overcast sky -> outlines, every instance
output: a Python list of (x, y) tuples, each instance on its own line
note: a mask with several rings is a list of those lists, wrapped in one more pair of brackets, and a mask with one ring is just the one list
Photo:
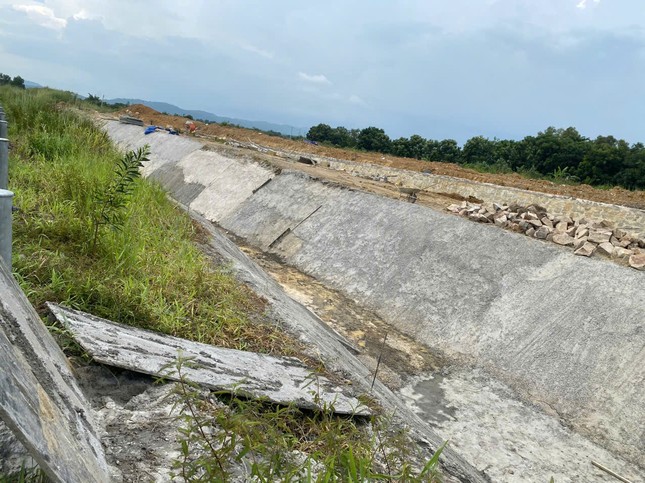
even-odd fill
[(454, 138), (461, 142), (474, 135), (519, 138), (551, 126), (575, 126), (588, 137), (609, 133), (632, 142), (645, 141), (645, 2), (641, 0), (335, 0), (318, 1), (166, 0), (144, 1), (122, 0), (0, 0), (0, 71), (46, 85), (109, 98), (124, 97), (170, 102), (187, 109), (201, 109), (227, 116), (307, 127), (320, 122), (351, 127), (381, 126), (392, 138), (417, 134), (433, 139)]

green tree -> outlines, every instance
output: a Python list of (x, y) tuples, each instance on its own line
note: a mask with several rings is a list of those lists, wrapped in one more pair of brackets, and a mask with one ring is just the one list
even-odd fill
[(9, 75), (0, 73), (0, 85), (9, 85), (20, 88), (25, 89), (24, 79), (20, 76), (16, 76), (12, 79)]
[(24, 79), (20, 76), (16, 76), (11, 80), (10, 85), (20, 88), (25, 89)]
[(628, 144), (623, 140), (619, 140), (611, 136), (598, 136), (589, 146), (583, 160), (578, 167), (578, 177), (587, 183), (592, 184), (613, 184), (620, 175), (621, 170), (626, 167), (626, 162), (628, 158), (630, 149)]
[(549, 127), (544, 131), (539, 133), (534, 137), (526, 137), (523, 141), (526, 147), (526, 159), (525, 164), (534, 168), (542, 174), (548, 174), (560, 169), (568, 169), (573, 172), (584, 159), (588, 145), (588, 140), (580, 135), (576, 129), (572, 127), (565, 129), (557, 129), (553, 127)]
[(641, 143), (637, 143), (632, 146), (627, 154), (622, 168), (619, 173), (616, 174), (614, 183), (625, 187), (629, 189), (645, 189), (645, 146)]
[(496, 160), (495, 157), (495, 142), (481, 136), (477, 136), (468, 140), (465, 144), (462, 150), (462, 162), (469, 164), (494, 164)]
[(140, 169), (145, 161), (149, 161), (150, 148), (148, 144), (136, 150), (129, 151), (120, 159), (115, 168), (113, 177), (104, 189), (93, 194), (93, 198), (95, 209), (91, 216), (93, 228), (91, 247), (94, 251), (99, 235), (99, 229), (103, 226), (108, 226), (116, 230), (121, 230), (125, 221), (125, 210), (134, 190), (134, 183), (140, 176)]
[(409, 138), (401, 137), (391, 142), (391, 153), (396, 156), (403, 157), (411, 157), (410, 143)]
[(342, 126), (334, 128), (331, 132), (331, 141), (335, 146), (344, 147), (355, 147), (356, 142), (348, 129)]
[(93, 95), (88, 93), (88, 97), (85, 100), (90, 103), (96, 105), (100, 106), (104, 103), (98, 95)]
[(412, 157), (419, 160), (423, 158), (426, 152), (427, 140), (421, 136), (415, 134), (410, 137), (409, 141), (409, 145), (410, 157)]
[(333, 129), (329, 125), (321, 123), (317, 125), (310, 128), (306, 136), (308, 140), (319, 142), (332, 142), (333, 136)]
[(369, 151), (375, 151), (383, 153), (389, 153), (391, 148), (392, 143), (388, 135), (382, 129), (374, 127), (367, 127), (359, 132), (357, 147)]
[(445, 139), (440, 141), (439, 142), (437, 148), (439, 160), (442, 162), (457, 163), (461, 156), (461, 150), (458, 145), (457, 141), (452, 139)]

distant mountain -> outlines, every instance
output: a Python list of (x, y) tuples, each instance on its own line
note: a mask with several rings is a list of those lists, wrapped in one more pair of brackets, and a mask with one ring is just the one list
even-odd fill
[(195, 119), (205, 120), (211, 122), (221, 123), (225, 122), (248, 128), (254, 128), (266, 131), (275, 131), (285, 135), (306, 135), (307, 129), (288, 125), (271, 123), (264, 121), (254, 121), (220, 116), (206, 111), (198, 110), (189, 110), (164, 102), (148, 101), (140, 99), (122, 98), (117, 98), (104, 101), (111, 104), (117, 103), (130, 104), (141, 104), (161, 112), (176, 115), (190, 115)]
[(37, 83), (31, 81), (25, 80), (24, 82), (25, 88), (29, 89), (30, 88), (42, 88), (43, 86)]

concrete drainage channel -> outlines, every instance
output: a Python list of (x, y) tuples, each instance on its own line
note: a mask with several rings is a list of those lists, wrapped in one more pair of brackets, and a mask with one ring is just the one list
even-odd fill
[[(383, 378), (443, 439), (450, 439), (451, 448), (494, 481), (580, 481), (613, 481), (613, 477), (591, 465), (593, 459), (636, 482), (643, 473), (645, 398), (642, 388), (645, 381), (645, 297), (643, 274), (599, 260), (578, 259), (557, 247), (414, 205), (325, 184), (296, 172), (276, 171), (258, 163), (202, 150), (198, 142), (157, 133), (144, 137), (142, 128), (109, 122), (104, 126), (109, 135), (126, 149), (150, 143), (153, 155), (144, 175), (159, 181), (176, 200), (245, 241), (247, 252), (282, 284), (287, 292), (325, 319), (330, 293), (356, 307), (343, 317), (327, 317), (368, 367), (380, 349), (373, 344), (388, 332), (390, 359)], [(350, 320), (358, 314), (366, 321), (362, 328)]]

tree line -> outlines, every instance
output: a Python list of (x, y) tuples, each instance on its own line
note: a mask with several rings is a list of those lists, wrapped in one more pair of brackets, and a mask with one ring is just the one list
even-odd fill
[(435, 140), (416, 135), (391, 140), (382, 128), (370, 127), (362, 129), (333, 128), (326, 124), (318, 124), (310, 129), (306, 136), (309, 140), (344, 148), (350, 148), (430, 161), (457, 163), (486, 171), (501, 172), (518, 172), (532, 175), (597, 185), (623, 186), (628, 189), (645, 189), (645, 147), (643, 143), (630, 144), (612, 136), (599, 136), (594, 139), (584, 137), (574, 128), (558, 129), (550, 127), (534, 136), (527, 136), (521, 140), (489, 139), (479, 135), (470, 139), (461, 147), (454, 139)]
[(5, 85), (9, 85), (20, 88), (25, 89), (24, 79), (19, 76), (12, 77), (6, 74), (0, 73), (0, 86)]

